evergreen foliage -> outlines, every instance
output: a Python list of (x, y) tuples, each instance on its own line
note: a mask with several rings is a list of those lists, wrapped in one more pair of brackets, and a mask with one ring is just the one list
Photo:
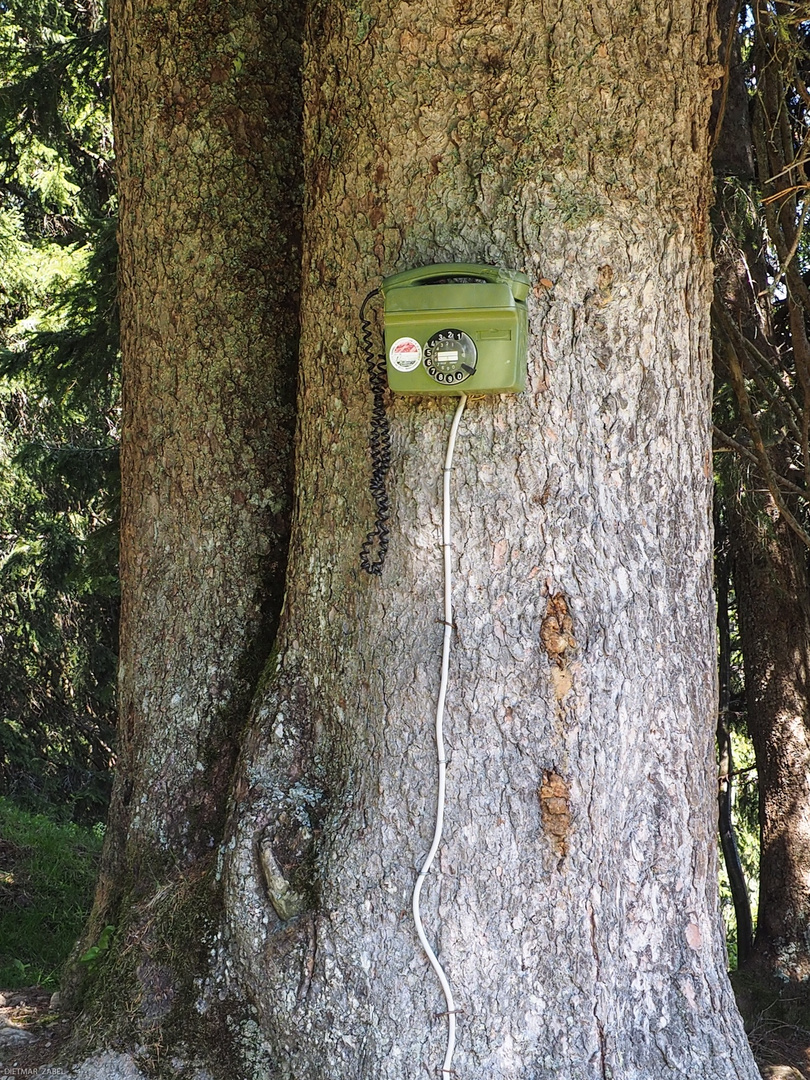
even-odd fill
[(808, 155), (810, 144), (810, 100), (806, 89), (810, 67), (810, 25), (805, 4), (789, 3), (744, 8), (741, 15), (742, 61), (749, 100), (750, 134), (755, 156), (755, 177), (751, 180), (733, 176), (721, 177), (715, 214), (717, 275), (716, 300), (713, 308), (717, 364), (715, 433), (723, 447), (735, 450), (742, 462), (754, 467), (767, 484), (776, 507), (802, 542), (810, 548), (809, 488), (810, 484), (810, 233), (806, 227), (810, 217)]
[(0, 283), (0, 659), (0, 784), (15, 798), (35, 805), (43, 801), (71, 803), (79, 815), (97, 819), (107, 797), (113, 722), (117, 596), (118, 402), (118, 331), (115, 301), (115, 227), (106, 25), (102, 8), (77, 0), (9, 0), (0, 6)]

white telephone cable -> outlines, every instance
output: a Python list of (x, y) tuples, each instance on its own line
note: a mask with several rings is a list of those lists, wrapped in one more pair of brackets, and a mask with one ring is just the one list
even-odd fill
[(440, 684), (435, 725), (438, 772), (438, 787), (436, 821), (432, 844), (415, 884), (412, 901), (413, 917), (420, 943), (440, 982), (447, 1005), (448, 1027), (447, 1047), (441, 1073), (442, 1077), (450, 1077), (456, 1037), (456, 1012), (452, 991), (445, 973), (426, 937), (420, 913), (420, 896), (423, 883), (435, 857), (442, 837), (446, 786), (446, 761), (443, 734), (443, 719), (448, 680), (450, 649), (452, 630), (452, 590), (450, 500), (450, 479), (456, 436), (467, 398), (462, 393), (454, 416), (448, 441), (443, 473), (443, 512), (442, 539), (444, 574), (444, 630)]

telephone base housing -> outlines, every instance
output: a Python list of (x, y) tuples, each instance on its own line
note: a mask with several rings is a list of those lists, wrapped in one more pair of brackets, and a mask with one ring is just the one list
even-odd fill
[[(458, 396), (465, 394), (520, 393), (524, 388), (526, 379), (528, 324), (526, 301), (530, 283), (525, 273), (476, 264), (436, 264), (392, 276), (383, 281), (387, 381), (393, 393)], [(447, 342), (452, 333), (472, 340), (475, 356), (471, 361), (468, 352), (457, 354)], [(431, 342), (440, 341), (438, 349)]]

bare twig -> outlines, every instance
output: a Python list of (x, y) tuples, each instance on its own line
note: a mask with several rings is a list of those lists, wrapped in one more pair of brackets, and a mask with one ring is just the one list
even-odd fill
[[(772, 497), (785, 521), (804, 545), (810, 548), (810, 536), (787, 506), (780, 487), (779, 477), (773, 468), (764, 443), (760, 429), (753, 414), (741, 366), (735, 350), (730, 340), (726, 338), (724, 358), (731, 380), (743, 422), (751, 437), (758, 466), (762, 472)], [(807, 498), (807, 493), (802, 492), (802, 497)]]
[[(785, 382), (784, 376), (757, 347), (750, 338), (745, 336), (730, 316), (717, 291), (712, 309), (716, 325), (730, 338), (738, 351), (743, 353), (749, 373), (768, 400), (780, 413), (798, 440), (801, 438), (802, 406), (793, 394), (793, 388)], [(762, 369), (778, 390), (778, 395), (769, 389), (759, 369)]]
[[(759, 466), (760, 462), (758, 457), (750, 448), (726, 433), (718, 425), (713, 425), (713, 437), (724, 448), (733, 452), (743, 459), (752, 464)], [(781, 474), (774, 472), (779, 488), (787, 493), (806, 499), (810, 498), (808, 491), (791, 481)]]

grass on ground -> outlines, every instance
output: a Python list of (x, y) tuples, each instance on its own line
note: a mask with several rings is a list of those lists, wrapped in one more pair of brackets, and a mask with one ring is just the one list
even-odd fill
[(0, 987), (7, 989), (35, 985), (57, 988), (60, 971), (81, 931), (90, 907), (101, 848), (103, 827), (87, 828), (69, 822), (59, 823), (43, 815), (22, 810), (0, 796)]

